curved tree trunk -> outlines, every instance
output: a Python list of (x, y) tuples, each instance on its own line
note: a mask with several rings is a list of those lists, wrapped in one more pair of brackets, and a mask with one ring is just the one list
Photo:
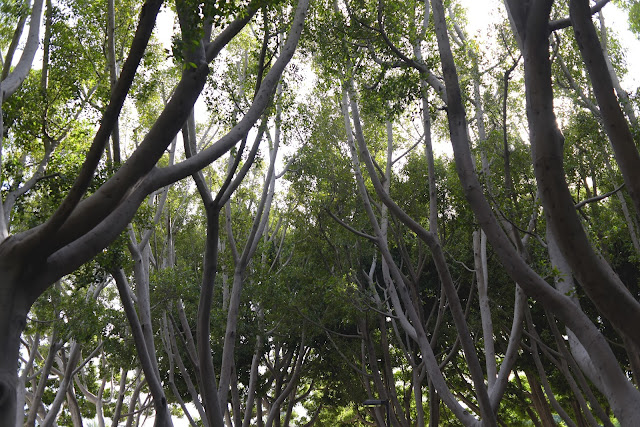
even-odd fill
[[(438, 0), (432, 0), (439, 49), (443, 67), (444, 80), (447, 86), (449, 127), (457, 169), (467, 199), (506, 271), (529, 295), (537, 298), (575, 332), (581, 342), (589, 344), (588, 349), (602, 375), (607, 391), (607, 397), (619, 420), (624, 425), (630, 425), (640, 417), (640, 409), (637, 404), (640, 399), (640, 395), (622, 372), (608, 344), (592, 322), (563, 295), (553, 289), (532, 270), (515, 250), (498, 224), (482, 191), (475, 170), (470, 152), (465, 113), (456, 68), (449, 44), (442, 2)], [(539, 31), (541, 27), (548, 24), (550, 2), (533, 3), (528, 7), (514, 0), (507, 0), (507, 6), (520, 43), (526, 42), (523, 55), (525, 59), (525, 80), (532, 141), (537, 180), (541, 183), (543, 203), (545, 207), (561, 202), (564, 198), (549, 200), (544, 190), (554, 192), (547, 175), (553, 174), (563, 180), (561, 156), (557, 146), (560, 136), (553, 113), (553, 103), (547, 34)], [(569, 208), (561, 208), (564, 203), (553, 206), (563, 214), (576, 214), (572, 203)], [(556, 146), (544, 156), (538, 145)], [(563, 232), (573, 233), (564, 227)], [(589, 242), (579, 242), (589, 247)]]

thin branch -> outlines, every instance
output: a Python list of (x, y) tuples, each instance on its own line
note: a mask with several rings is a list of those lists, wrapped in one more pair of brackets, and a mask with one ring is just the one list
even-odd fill
[[(42, 12), (44, 0), (36, 0), (33, 5), (30, 18), (30, 27), (26, 43), (23, 49), (22, 54), (18, 63), (10, 73), (4, 78), (0, 79), (0, 103), (9, 98), (22, 84), (32, 67), (34, 58), (39, 46), (39, 38)], [(5, 63), (5, 67), (9, 68), (12, 65), (9, 63)]]
[(340, 225), (349, 231), (359, 236), (367, 239), (377, 244), (377, 238), (363, 232), (359, 231), (347, 224), (336, 216), (328, 209), (326, 209), (326, 211), (332, 219), (333, 219)]
[(623, 183), (615, 189), (611, 191), (604, 194), (592, 197), (593, 198), (586, 199), (576, 204), (575, 205), (575, 209), (579, 209), (586, 205), (586, 204), (596, 202), (609, 197), (614, 194), (621, 190), (625, 185), (624, 183)]

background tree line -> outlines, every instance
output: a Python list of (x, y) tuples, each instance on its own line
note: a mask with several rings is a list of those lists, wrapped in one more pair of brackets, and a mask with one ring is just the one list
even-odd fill
[[(385, 425), (384, 409), (362, 407), (364, 399), (388, 400), (392, 426), (489, 425), (634, 425), (640, 417), (640, 288), (638, 106), (635, 88), (623, 88), (626, 52), (607, 25), (608, 1), (506, 1), (498, 6), (499, 17), (483, 37), (467, 33), (465, 8), (457, 1), (250, 1), (10, 0), (0, 4), (1, 102), (0, 340), (0, 426), (41, 425), (140, 425), (150, 418), (162, 427), (179, 419), (194, 426)], [(637, 29), (638, 3), (621, 0), (632, 30)], [(159, 12), (174, 18), (173, 29), (156, 26)]]

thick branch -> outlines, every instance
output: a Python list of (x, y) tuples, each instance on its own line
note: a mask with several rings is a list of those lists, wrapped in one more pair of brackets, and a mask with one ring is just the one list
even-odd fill
[[(572, 0), (570, 4), (570, 12), (576, 40), (588, 72), (599, 107), (605, 130), (613, 148), (617, 162), (620, 167), (627, 189), (636, 209), (636, 213), (640, 215), (640, 154), (635, 144), (634, 139), (617, 97), (603, 50), (588, 9), (588, 0)], [(635, 342), (640, 344), (640, 340)]]
[[(172, 177), (156, 187), (151, 187), (150, 182), (154, 173), (154, 167), (157, 161), (164, 153), (166, 148), (181, 128), (191, 111), (206, 81), (208, 70), (207, 64), (203, 64), (196, 69), (185, 74), (174, 92), (173, 96), (138, 148), (125, 164), (95, 193), (79, 204), (53, 239), (56, 250), (76, 239), (82, 239), (82, 236), (109, 216), (123, 203), (130, 199), (139, 187), (144, 185), (155, 190), (185, 177), (208, 164), (204, 162), (197, 167), (178, 177)], [(229, 149), (233, 143), (220, 150), (213, 150), (215, 157), (209, 159), (210, 163)], [(244, 21), (244, 17), (235, 20), (229, 27), (233, 27), (236, 32), (241, 31), (236, 22)], [(235, 144), (238, 139), (232, 138)], [(120, 78), (123, 79), (124, 69)], [(228, 33), (223, 32), (227, 38)]]
[[(549, 23), (549, 29), (551, 32), (562, 29), (572, 26), (571, 18), (565, 18), (561, 19), (555, 20)], [(600, 11), (610, 0), (598, 0), (595, 5), (590, 8), (590, 14), (592, 15)]]
[(71, 189), (56, 211), (41, 228), (21, 243), (22, 250), (35, 251), (46, 254), (51, 253), (56, 245), (42, 245), (43, 241), (47, 241), (67, 220), (87, 190), (113, 129), (137, 71), (138, 66), (144, 54), (155, 23), (156, 17), (163, 0), (148, 0), (142, 9), (138, 26), (134, 37), (129, 55), (124, 65), (119, 79), (112, 93), (109, 104), (102, 118), (100, 127), (97, 131), (84, 163)]
[[(7, 77), (2, 79), (0, 86), (0, 103), (7, 99), (19, 88), (31, 69), (35, 55), (38, 49), (39, 43), (39, 37), (42, 13), (44, 0), (35, 0), (33, 6), (30, 21), (28, 37), (20, 59), (13, 71), (9, 73)], [(10, 67), (10, 63), (5, 65)]]

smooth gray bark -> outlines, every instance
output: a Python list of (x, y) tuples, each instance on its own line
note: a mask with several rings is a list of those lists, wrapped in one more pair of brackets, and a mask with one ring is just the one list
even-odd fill
[(127, 380), (127, 371), (123, 368), (121, 368), (120, 373), (121, 378), (119, 383), (117, 400), (112, 419), (111, 427), (117, 427), (122, 414), (122, 409), (126, 390)]
[(295, 353), (295, 360), (291, 369), (287, 384), (275, 397), (275, 399), (270, 409), (269, 414), (265, 423), (265, 427), (271, 427), (276, 420), (279, 426), (280, 409), (286, 398), (295, 397), (295, 391), (297, 387), (298, 380), (302, 372), (302, 367), (305, 360), (308, 349), (305, 346), (304, 332), (302, 338)]
[[(441, 281), (442, 281), (446, 296), (449, 301), (449, 305), (464, 352), (475, 387), (482, 414), (483, 422), (495, 423), (495, 417), (490, 408), (487, 390), (484, 384), (484, 376), (481, 369), (456, 290), (447, 265), (439, 240), (435, 234), (426, 230), (402, 211), (385, 193), (379, 180), (365, 141), (357, 104), (351, 88), (349, 97), (356, 138), (361, 158), (366, 167), (377, 194), (392, 213), (413, 231), (429, 246)], [(411, 303), (411, 299), (408, 294), (405, 302), (405, 309), (409, 310), (407, 306)], [(412, 322), (415, 329), (420, 322), (420, 318), (416, 317)], [(418, 314), (413, 308), (409, 313), (414, 312), (409, 317)], [(391, 260), (385, 256), (385, 260), (391, 265)]]
[(58, 335), (54, 329), (50, 335), (48, 354), (40, 374), (37, 387), (32, 393), (30, 409), (28, 413), (25, 423), (27, 427), (35, 425), (36, 419), (48, 378), (54, 363), (57, 351), (62, 347), (62, 343), (58, 342)]
[[(245, 134), (263, 112), (284, 68), (295, 51), (306, 13), (306, 2), (301, 2), (288, 42), (264, 80), (252, 106), (236, 128), (206, 153), (184, 166), (167, 168), (162, 172), (154, 168), (157, 161), (182, 125), (206, 80), (208, 69), (206, 64), (200, 65), (179, 84), (172, 98), (156, 123), (132, 156), (113, 177), (91, 196), (80, 202), (102, 153), (131, 82), (136, 73), (137, 65), (145, 50), (161, 1), (149, 1), (142, 9), (140, 23), (128, 58), (124, 65), (110, 104), (105, 114), (87, 157), (87, 161), (73, 189), (58, 210), (45, 224), (18, 235), (5, 238), (0, 245), (0, 306), (0, 346), (5, 350), (0, 357), (0, 420), (13, 427), (15, 415), (15, 394), (19, 341), (29, 307), (56, 279), (72, 271), (89, 260), (115, 239), (126, 226), (147, 194), (195, 171), (221, 155), (238, 141), (237, 133)], [(253, 11), (249, 10), (223, 30), (215, 40), (206, 46), (206, 58), (211, 61), (253, 16)], [(9, 86), (2, 84), (2, 91), (7, 95)]]
[(29, 14), (27, 13), (23, 13), (17, 23), (9, 46), (3, 57), (0, 54), (0, 60), (2, 68), (0, 76), (0, 82), (6, 78), (11, 70), (13, 63), (13, 58), (15, 54), (22, 36), (23, 31)]
[[(34, 0), (31, 12), (28, 36), (19, 61), (12, 71), (2, 78), (2, 84), (0, 87), (0, 102), (3, 102), (19, 89), (32, 67), (33, 62), (40, 43), (39, 37), (44, 0)], [(10, 64), (5, 66), (9, 68)]]
[[(112, 92), (115, 88), (117, 83), (118, 75), (115, 42), (115, 0), (108, 0), (107, 5), (107, 13), (108, 17), (107, 24), (107, 56), (109, 72), (110, 85)], [(116, 165), (119, 165), (121, 161), (120, 148), (120, 140), (119, 123), (116, 119), (111, 135), (113, 155), (113, 160)]]
[[(389, 267), (392, 280), (397, 287), (389, 286), (391, 296), (399, 300), (397, 293), (399, 293), (405, 308), (397, 311), (406, 313), (407, 319), (411, 322), (411, 326), (406, 332), (415, 334), (414, 338), (418, 342), (430, 376), (443, 400), (461, 422), (466, 425), (473, 425), (478, 421), (464, 409), (450, 391), (443, 377), (426, 334), (413, 304), (410, 294), (387, 246), (382, 238), (383, 234), (373, 211), (360, 169), (360, 164), (349, 117), (349, 107), (350, 97), (345, 87), (343, 91), (342, 111), (345, 122), (345, 127), (351, 155), (354, 172), (360, 196), (378, 241), (378, 247), (386, 263)], [(366, 158), (366, 146), (360, 148), (364, 155), (362, 160), (366, 162), (370, 177), (374, 179), (376, 172), (371, 160)], [(354, 115), (354, 125), (360, 126), (359, 116)], [(352, 101), (352, 112), (358, 111), (354, 101)], [(384, 192), (380, 191), (377, 196), (384, 198)], [(362, 130), (356, 130), (356, 135), (362, 135)]]
[[(634, 343), (640, 347), (640, 329), (631, 326), (635, 319), (640, 318), (640, 304), (630, 293), (620, 279), (605, 260), (594, 252), (584, 232), (575, 210), (567, 209), (571, 199), (564, 177), (561, 148), (563, 141), (553, 116), (552, 97), (547, 100), (540, 97), (528, 96), (528, 104), (533, 111), (529, 111), (530, 123), (541, 108), (547, 109), (544, 120), (552, 119), (546, 130), (541, 127), (541, 132), (532, 131), (532, 141), (534, 148), (534, 164), (538, 181), (541, 185), (543, 200), (554, 220), (557, 240), (574, 273), (590, 298), (605, 317)], [(600, 110), (604, 126), (615, 153), (616, 159), (624, 178), (626, 187), (636, 208), (636, 213), (640, 213), (640, 156), (615, 93), (604, 55), (592, 21), (588, 1), (571, 0), (570, 5), (571, 19), (576, 39), (589, 74)], [(549, 61), (548, 56), (540, 63), (543, 48), (547, 43), (535, 40), (526, 44), (525, 54), (529, 53), (531, 67), (525, 66), (525, 77), (529, 76), (528, 86), (541, 83), (550, 87), (550, 77), (546, 76)], [(527, 74), (527, 68), (534, 70)]]
[(476, 231), (473, 235), (473, 241), (474, 261), (476, 278), (478, 289), (478, 296), (483, 334), (483, 343), (485, 351), (487, 379), (489, 393), (492, 392), (497, 376), (497, 367), (495, 357), (493, 330), (491, 314), (491, 308), (489, 303), (488, 286), (488, 274), (486, 250), (486, 237), (483, 231)]
[(242, 290), (246, 276), (246, 270), (266, 227), (275, 190), (275, 165), (279, 142), (277, 137), (271, 153), (269, 168), (266, 175), (261, 198), (257, 210), (252, 227), (242, 252), (236, 261), (231, 290), (223, 350), (222, 363), (220, 370), (220, 381), (218, 389), (220, 407), (226, 407), (228, 388), (230, 383), (234, 356), (237, 326)]
[(81, 347), (77, 342), (71, 342), (70, 354), (54, 400), (50, 406), (46, 417), (41, 424), (44, 427), (52, 427), (56, 420), (62, 404), (66, 396), (68, 390), (73, 381), (73, 372), (79, 360), (81, 353), (80, 351)]
[[(465, 113), (461, 97), (455, 65), (446, 37), (446, 31), (441, 31), (438, 36), (440, 53), (443, 66), (443, 71), (449, 99), (448, 105), (449, 127), (458, 172), (468, 202), (508, 274), (523, 287), (529, 296), (538, 298), (566, 324), (579, 334), (581, 342), (589, 343), (589, 349), (591, 357), (598, 360), (600, 369), (607, 374), (606, 380), (609, 400), (620, 421), (629, 422), (640, 415), (634, 413), (637, 406), (633, 403), (638, 401), (638, 392), (621, 372), (610, 348), (600, 333), (583, 313), (573, 307), (567, 297), (554, 290), (534, 272), (530, 269), (516, 251), (494, 217), (478, 182), (469, 147)], [(524, 22), (529, 22), (533, 28), (542, 28), (546, 21), (537, 17), (526, 20), (526, 11), (520, 4), (508, 2), (507, 7), (516, 9), (510, 11), (510, 15), (514, 20), (514, 28), (521, 28)], [(441, 2), (434, 0), (432, 4), (438, 25), (444, 29), (444, 13)], [(527, 83), (528, 97), (533, 89), (544, 89), (547, 85)], [(548, 48), (543, 57), (536, 57), (537, 61), (548, 64)], [(531, 58), (525, 54), (525, 71)], [(552, 119), (547, 122), (552, 125), (556, 121)], [(546, 41), (542, 33), (537, 36)]]
[(539, 355), (537, 341), (541, 341), (536, 331), (531, 318), (530, 310), (527, 309), (526, 313), (528, 328), (533, 339), (531, 341), (531, 351), (538, 374), (547, 398), (555, 411), (569, 427), (576, 427), (574, 422), (557, 400), (550, 385)]
[[(218, 221), (220, 210), (235, 190), (253, 162), (249, 160), (233, 183), (230, 175), (225, 185), (214, 201), (205, 185), (202, 175), (198, 174), (194, 175), (199, 192), (204, 201), (207, 214), (207, 242), (205, 252), (205, 270), (203, 276), (202, 293), (198, 310), (197, 336), (198, 358), (203, 389), (201, 390), (206, 407), (209, 424), (213, 427), (222, 426), (232, 370), (235, 341), (235, 332), (244, 271), (247, 262), (257, 246), (257, 241), (266, 223), (267, 213), (261, 222), (258, 215), (252, 232), (254, 237), (249, 239), (241, 258), (236, 257), (237, 261), (229, 307), (227, 326), (223, 349), (223, 360), (221, 368), (219, 386), (215, 386), (215, 375), (210, 348), (209, 319), (212, 301), (214, 280), (217, 268), (218, 234)], [(251, 108), (228, 135), (233, 135), (234, 131), (238, 133), (236, 139), (229, 138), (223, 143), (233, 145), (237, 140), (245, 137), (250, 128), (246, 122), (248, 117), (253, 117), (254, 123), (257, 118), (256, 113), (263, 110), (269, 101), (273, 89), (277, 82), (284, 67), (291, 58), (300, 37), (308, 6), (308, 0), (301, 0), (298, 5), (289, 36), (277, 61), (259, 86)], [(261, 210), (269, 211), (264, 204), (273, 197), (273, 183), (270, 177), (265, 184)], [(184, 163), (210, 155), (213, 146), (188, 158)], [(269, 177), (273, 176), (275, 159), (271, 160)], [(198, 166), (192, 171), (188, 169), (179, 173), (197, 172)], [(195, 142), (195, 135), (190, 135), (189, 143)], [(256, 141), (255, 148), (262, 136), (262, 129)], [(262, 110), (255, 111), (255, 105), (262, 105)], [(237, 253), (234, 242), (231, 249)], [(253, 149), (251, 159), (255, 153)], [(172, 172), (170, 167), (167, 171)]]
[[(163, 341), (165, 349), (170, 361), (169, 378), (170, 385), (174, 394), (179, 395), (177, 387), (175, 383), (174, 363), (177, 365), (183, 380), (185, 383), (193, 404), (198, 412), (201, 421), (205, 427), (209, 426), (207, 416), (195, 385), (192, 380), (189, 372), (186, 368), (179, 351), (173, 324), (166, 319), (166, 311), (163, 315), (163, 323), (164, 337)], [(182, 399), (179, 397), (179, 402), (190, 422), (193, 424), (190, 414)], [(197, 364), (194, 368), (198, 368)]]
[(155, 410), (155, 426), (161, 427), (173, 425), (168, 405), (161, 382), (157, 366), (157, 360), (154, 359), (155, 353), (152, 354), (147, 347), (144, 331), (127, 290), (129, 286), (128, 282), (124, 273), (120, 268), (112, 273), (115, 280), (123, 307), (130, 325), (136, 348), (143, 372), (146, 380), (149, 384)]

